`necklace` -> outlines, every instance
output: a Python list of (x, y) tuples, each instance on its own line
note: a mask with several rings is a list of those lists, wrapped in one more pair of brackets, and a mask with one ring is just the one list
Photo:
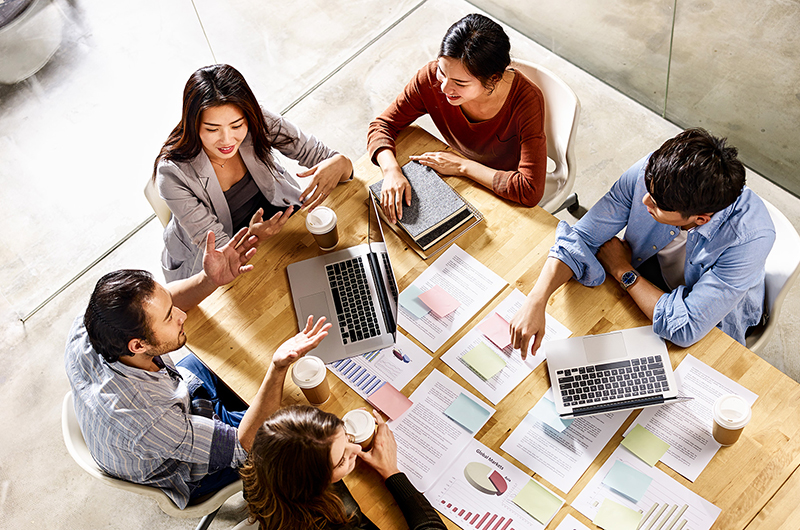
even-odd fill
[(225, 167), (225, 163), (221, 164), (218, 162), (214, 161), (214, 160), (209, 158), (209, 159), (212, 163), (217, 165), (221, 168), (223, 168)]

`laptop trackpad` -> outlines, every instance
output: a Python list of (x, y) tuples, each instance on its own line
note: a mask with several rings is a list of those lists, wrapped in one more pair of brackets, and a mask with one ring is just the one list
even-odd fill
[(324, 291), (318, 293), (304, 297), (299, 300), (299, 304), (303, 321), (300, 325), (301, 329), (305, 325), (305, 321), (309, 315), (313, 315), (316, 322), (321, 316), (325, 316), (327, 321), (335, 324), (335, 320), (331, 320), (331, 316)]
[(622, 332), (615, 332), (607, 334), (592, 336), (584, 336), (583, 343), (586, 358), (589, 364), (595, 364), (603, 362), (628, 357)]

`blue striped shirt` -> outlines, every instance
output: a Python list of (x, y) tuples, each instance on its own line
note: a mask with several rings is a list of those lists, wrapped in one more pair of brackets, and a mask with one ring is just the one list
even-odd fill
[(132, 482), (159, 487), (182, 509), (188, 504), (192, 483), (199, 481), (209, 473), (228, 466), (235, 467), (244, 462), (246, 453), (239, 443), (236, 429), (212, 418), (193, 413), (190, 391), (197, 388), (200, 380), (186, 370), (176, 367), (168, 355), (160, 356), (164, 366), (157, 373), (139, 369), (119, 363), (108, 363), (92, 348), (80, 315), (74, 322), (66, 345), (65, 356), (66, 371), (72, 387), (76, 415), (88, 447), (97, 464), (109, 474)]

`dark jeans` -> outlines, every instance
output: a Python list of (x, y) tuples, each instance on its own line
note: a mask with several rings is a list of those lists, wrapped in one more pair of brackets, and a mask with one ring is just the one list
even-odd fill
[[(192, 397), (205, 399), (211, 402), (215, 412), (222, 422), (237, 428), (247, 408), (246, 404), (234, 393), (195, 356), (191, 353), (178, 362), (177, 365), (185, 368), (198, 377), (203, 383), (201, 387), (196, 390)], [(190, 495), (190, 501), (214, 492), (235, 481), (239, 478), (238, 471), (232, 468), (225, 468), (208, 475), (195, 484)]]

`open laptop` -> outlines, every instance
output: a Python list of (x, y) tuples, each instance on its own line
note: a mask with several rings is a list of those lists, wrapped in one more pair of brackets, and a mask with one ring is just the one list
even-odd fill
[(665, 342), (653, 332), (651, 325), (599, 335), (578, 337), (548, 342), (546, 346), (547, 364), (554, 395), (556, 412), (562, 417), (569, 418), (642, 408), (683, 401), (691, 398), (679, 397), (676, 383)]
[(292, 264), (287, 267), (293, 302), (300, 329), (304, 328), (309, 314), (316, 319), (324, 315), (333, 326), (328, 335), (312, 353), (327, 363), (390, 346), (395, 343), (398, 296), (398, 291), (384, 239), (375, 201), (370, 194), (368, 210), (368, 243)]

